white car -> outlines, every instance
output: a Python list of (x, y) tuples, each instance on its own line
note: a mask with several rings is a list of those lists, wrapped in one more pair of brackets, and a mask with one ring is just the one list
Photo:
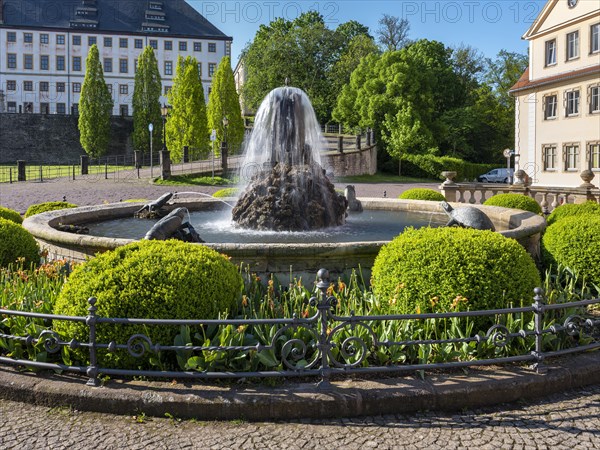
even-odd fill
[(502, 168), (498, 168), (492, 170), (485, 174), (481, 175), (477, 178), (477, 181), (482, 182), (490, 182), (507, 183), (513, 179), (514, 173), (514, 169)]

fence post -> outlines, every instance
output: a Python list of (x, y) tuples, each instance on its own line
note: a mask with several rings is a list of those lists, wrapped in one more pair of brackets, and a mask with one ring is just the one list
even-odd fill
[(366, 146), (369, 147), (371, 146), (371, 133), (369, 129), (367, 129), (366, 134)]
[(189, 161), (189, 146), (183, 146), (183, 163), (188, 163)]
[(86, 323), (89, 327), (89, 338), (90, 364), (85, 372), (89, 378), (86, 384), (89, 386), (99, 386), (96, 347), (96, 323), (97, 319), (96, 314), (97, 309), (95, 306), (96, 298), (92, 297), (88, 299), (89, 306), (88, 309), (89, 314), (86, 319)]
[(535, 332), (535, 347), (534, 354), (536, 361), (533, 366), (537, 373), (543, 373), (547, 372), (547, 368), (543, 364), (544, 357), (543, 352), (543, 328), (544, 306), (543, 290), (540, 288), (534, 288), (534, 294), (535, 292), (533, 307), (535, 316), (534, 320)]
[(80, 155), (80, 157), (81, 175), (88, 175), (89, 173), (89, 156), (87, 155)]
[(338, 136), (338, 151), (339, 153), (343, 153), (344, 152), (343, 137), (344, 136), (340, 136), (342, 135)]
[(9, 170), (9, 184), (12, 184), (13, 183), (12, 172), (12, 167), (10, 167)]
[(319, 333), (319, 343), (318, 347), (321, 352), (321, 380), (317, 386), (322, 389), (328, 389), (331, 385), (329, 380), (331, 372), (328, 358), (331, 345), (328, 341), (328, 315), (329, 311), (334, 304), (331, 303), (336, 299), (327, 297), (327, 290), (330, 286), (328, 270), (323, 268), (318, 271), (317, 276), (318, 281), (317, 288), (321, 291), (317, 300), (317, 306), (321, 323), (321, 329)]
[(108, 164), (109, 163), (105, 162), (104, 171), (105, 179), (108, 179)]
[(76, 170), (76, 166), (77, 165), (73, 164), (72, 169), (72, 177), (73, 181), (75, 181), (76, 173), (75, 174)]
[(362, 135), (358, 134), (356, 136), (356, 148), (357, 150), (361, 150), (361, 136)]
[(26, 181), (26, 161), (22, 160), (18, 160), (17, 163), (17, 181)]
[(43, 168), (41, 164), (40, 163), (39, 170), (39, 174), (40, 182), (43, 182)]

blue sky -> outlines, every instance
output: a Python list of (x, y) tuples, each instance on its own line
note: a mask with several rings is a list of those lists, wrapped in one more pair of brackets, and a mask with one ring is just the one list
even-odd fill
[(248, 41), (252, 40), (260, 24), (267, 24), (278, 16), (292, 20), (301, 13), (310, 10), (317, 10), (323, 15), (328, 26), (333, 29), (343, 22), (355, 20), (369, 27), (373, 36), (378, 26), (378, 21), (384, 13), (408, 19), (411, 25), (410, 39), (425, 38), (440, 41), (449, 46), (465, 43), (479, 49), (487, 57), (493, 57), (502, 49), (523, 53), (527, 52), (527, 43), (520, 38), (533, 22), (545, 4), (547, 0), (504, 0), (490, 1), (462, 0), (420, 1), (404, 0), (382, 1), (355, 0), (333, 1), (282, 1), (278, 0), (212, 1), (188, 0), (190, 4), (221, 30), (234, 38), (232, 50), (232, 64), (236, 64), (240, 52)]

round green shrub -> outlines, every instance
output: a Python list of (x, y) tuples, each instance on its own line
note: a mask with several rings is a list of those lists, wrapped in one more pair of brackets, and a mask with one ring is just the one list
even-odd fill
[[(242, 279), (236, 266), (230, 263), (226, 257), (207, 247), (174, 240), (162, 241), (140, 241), (99, 255), (76, 268), (61, 291), (54, 309), (54, 314), (65, 315), (86, 316), (88, 312), (88, 298), (96, 297), (97, 316), (115, 318), (196, 319), (216, 319), (220, 313), (231, 312), (236, 308), (242, 285)], [(173, 345), (175, 336), (181, 331), (177, 326), (112, 325), (99, 323), (97, 329), (97, 342), (108, 343), (113, 340), (118, 344), (125, 344), (132, 335), (139, 333), (147, 335), (153, 344)], [(157, 358), (156, 354), (147, 351), (142, 358), (135, 358), (129, 355), (125, 349), (115, 353), (99, 352), (100, 364), (106, 366), (118, 366), (124, 368), (148, 367), (150, 358)], [(65, 339), (89, 340), (88, 329), (83, 323), (77, 322), (55, 321), (54, 328)], [(86, 360), (89, 356), (87, 350), (75, 353), (79, 359)]]
[(218, 190), (214, 194), (213, 192), (213, 197), (217, 198), (232, 197), (236, 197), (240, 194), (240, 189), (238, 188), (226, 188)]
[(45, 212), (57, 210), (77, 207), (77, 205), (66, 202), (58, 201), (54, 202), (48, 202), (37, 204), (30, 205), (25, 214), (25, 218), (38, 214)]
[[(372, 287), (383, 308), (393, 313), (407, 314), (464, 310), (483, 310), (509, 307), (511, 303), (517, 306), (522, 302), (531, 303), (533, 296), (533, 289), (541, 283), (534, 261), (520, 244), (497, 233), (479, 230), (448, 227), (434, 228), (408, 229), (382, 248), (376, 258), (372, 271)], [(486, 319), (475, 321), (479, 327), (489, 325)]]
[(495, 195), (485, 201), (484, 205), (518, 209), (531, 212), (535, 214), (541, 214), (542, 212), (540, 205), (531, 197), (521, 194), (507, 193), (509, 194), (501, 194)]
[(0, 206), (0, 217), (18, 224), (21, 224), (23, 220), (18, 212), (8, 208)]
[(27, 267), (32, 264), (39, 264), (40, 257), (38, 244), (30, 233), (19, 224), (0, 217), (0, 267), (6, 267), (10, 264), (14, 263), (19, 259), (24, 259), (24, 265)]
[(589, 214), (593, 214), (600, 215), (600, 204), (592, 201), (590, 201), (580, 204), (564, 204), (557, 207), (552, 212), (547, 218), (547, 224), (551, 225), (564, 218), (574, 216)]
[(402, 193), (398, 198), (401, 199), (417, 200), (436, 201), (445, 201), (445, 197), (440, 193), (432, 189), (424, 188), (412, 188)]
[(545, 266), (559, 265), (568, 267), (579, 277), (588, 282), (600, 284), (600, 215), (592, 214), (582, 214), (563, 218), (549, 226), (542, 237), (542, 253)]

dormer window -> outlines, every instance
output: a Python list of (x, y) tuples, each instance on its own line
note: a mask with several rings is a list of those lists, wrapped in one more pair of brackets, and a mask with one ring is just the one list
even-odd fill
[(161, 11), (163, 10), (163, 6), (162, 2), (152, 1), (150, 2), (149, 3), (149, 9), (157, 11)]

